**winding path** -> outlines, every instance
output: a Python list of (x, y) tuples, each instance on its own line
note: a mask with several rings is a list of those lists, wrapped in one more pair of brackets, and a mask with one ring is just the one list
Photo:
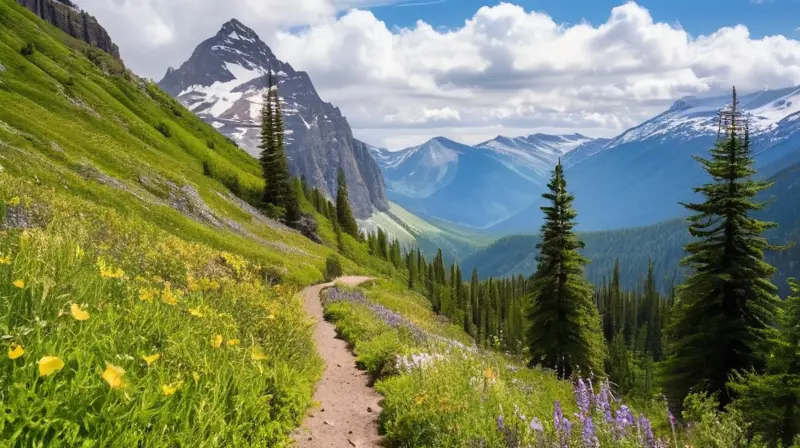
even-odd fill
[(338, 283), (355, 286), (369, 280), (369, 277), (342, 277), (335, 282), (309, 287), (302, 291), (305, 311), (316, 321), (315, 338), (318, 349), (326, 364), (325, 372), (315, 391), (314, 400), (319, 403), (319, 407), (312, 409), (301, 426), (293, 435), (297, 447), (304, 448), (344, 448), (351, 447), (362, 448), (379, 447), (381, 439), (378, 433), (377, 419), (381, 410), (378, 404), (381, 398), (368, 384), (369, 379), (366, 372), (357, 369), (355, 358), (348, 348), (346, 342), (336, 338), (335, 326), (324, 320), (320, 296), (321, 291)]

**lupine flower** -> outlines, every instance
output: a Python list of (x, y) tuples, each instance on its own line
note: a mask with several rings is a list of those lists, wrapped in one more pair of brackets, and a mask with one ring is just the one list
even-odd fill
[(586, 385), (583, 380), (579, 378), (576, 386), (574, 391), (576, 399), (577, 404), (581, 414), (588, 414), (590, 411), (591, 398), (587, 389)]
[(560, 444), (562, 448), (566, 448), (568, 439), (570, 438), (571, 432), (571, 422), (563, 414), (560, 402), (556, 399), (553, 417), (556, 431), (558, 435)]
[(581, 433), (584, 443), (587, 448), (600, 448), (599, 440), (596, 435), (593, 422), (592, 417), (587, 414), (582, 420), (582, 433)]
[(604, 381), (598, 394), (595, 401), (596, 408), (604, 415), (605, 420), (607, 424), (611, 424), (614, 420), (612, 416), (610, 403), (609, 402), (610, 390), (610, 386), (608, 380)]
[(627, 406), (623, 404), (617, 409), (616, 414), (614, 430), (615, 437), (619, 439), (625, 437), (627, 434), (628, 428), (635, 423), (634, 418)]
[(651, 424), (649, 420), (642, 414), (639, 419), (638, 424), (640, 432), (639, 436), (640, 438), (640, 443), (644, 446), (648, 448), (655, 448), (655, 439), (652, 430)]

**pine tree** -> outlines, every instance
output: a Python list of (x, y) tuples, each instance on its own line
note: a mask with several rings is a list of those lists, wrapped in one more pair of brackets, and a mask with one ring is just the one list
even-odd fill
[(265, 185), (263, 201), (267, 204), (284, 209), (286, 223), (292, 224), (296, 222), (300, 216), (298, 200), (291, 183), (285, 151), (285, 132), (281, 110), (279, 92), (270, 72), (268, 79), (268, 89), (264, 96), (262, 116), (261, 143), (259, 147), (261, 151), (260, 159)]
[(793, 294), (783, 304), (784, 311), (780, 320), (780, 333), (773, 343), (773, 347), (766, 374), (762, 376), (753, 371), (736, 373), (730, 387), (740, 395), (731, 405), (748, 417), (752, 425), (751, 430), (761, 437), (768, 447), (792, 446), (796, 436), (800, 433), (800, 352), (798, 348), (800, 344), (800, 285), (795, 280), (789, 280)]
[(592, 300), (592, 288), (583, 277), (584, 265), (589, 262), (577, 251), (585, 246), (577, 237), (573, 230), (577, 214), (572, 207), (574, 197), (567, 192), (563, 169), (559, 160), (548, 186), (550, 191), (541, 196), (550, 203), (541, 208), (545, 215), (545, 221), (541, 231), (540, 253), (537, 259), (538, 263), (533, 285), (533, 305), (529, 313), (530, 327), (528, 342), (533, 359), (531, 363), (539, 363), (554, 370), (562, 377), (570, 377), (573, 372), (602, 374), (605, 355), (605, 346), (598, 312)]
[[(665, 363), (664, 387), (673, 406), (678, 407), (691, 390), (718, 394), (721, 408), (730, 402), (731, 396), (727, 386), (729, 375), (738, 370), (763, 369), (765, 349), (778, 304), (777, 289), (770, 280), (776, 269), (764, 261), (764, 252), (773, 248), (762, 235), (765, 230), (773, 228), (775, 224), (756, 220), (751, 215), (765, 204), (752, 201), (754, 196), (770, 186), (768, 182), (753, 180), (754, 172), (746, 121), (740, 115), (734, 88), (733, 100), (726, 124), (726, 136), (711, 150), (711, 159), (695, 158), (712, 178), (711, 182), (695, 189), (704, 198), (703, 202), (682, 204), (695, 214), (689, 218), (689, 230), (695, 240), (686, 246), (687, 256), (682, 263), (690, 269), (686, 282), (679, 289), (670, 332), (671, 356)], [(739, 135), (744, 131), (744, 141)]]
[(350, 235), (355, 238), (358, 238), (358, 227), (350, 206), (348, 194), (348, 190), (344, 172), (340, 167), (338, 174), (337, 183), (336, 214), (337, 220), (343, 232)]

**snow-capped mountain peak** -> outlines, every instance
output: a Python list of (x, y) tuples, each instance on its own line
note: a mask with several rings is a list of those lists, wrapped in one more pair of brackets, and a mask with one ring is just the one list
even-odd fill
[(477, 148), (494, 153), (513, 168), (524, 175), (528, 175), (523, 171), (518, 170), (521, 166), (534, 171), (539, 177), (544, 176), (554, 167), (559, 159), (580, 146), (591, 142), (595, 139), (578, 134), (558, 135), (540, 134), (512, 138), (501, 136), (475, 146)]

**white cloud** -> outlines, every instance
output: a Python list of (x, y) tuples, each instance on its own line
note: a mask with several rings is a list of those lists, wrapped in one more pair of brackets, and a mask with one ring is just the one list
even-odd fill
[[(357, 136), (373, 144), (392, 146), (412, 145), (439, 134), (471, 144), (500, 134), (513, 135), (535, 132), (581, 132), (591, 135), (611, 136), (660, 112), (681, 96), (728, 91), (733, 83), (743, 91), (800, 84), (800, 42), (781, 35), (753, 39), (745, 26), (733, 25), (704, 36), (693, 36), (678, 26), (655, 21), (647, 10), (632, 2), (614, 8), (605, 23), (565, 25), (557, 23), (546, 14), (506, 3), (480, 9), (460, 27), (445, 29), (420, 21), (410, 28), (391, 29), (367, 10), (351, 10), (337, 17), (346, 8), (399, 2), (388, 0), (232, 0), (223, 3), (211, 0), (109, 0), (104, 14), (100, 5), (90, 7), (119, 42), (125, 59), (136, 70), (157, 78), (167, 66), (180, 64), (200, 41), (215, 34), (222, 22), (234, 16), (255, 29), (280, 58), (309, 73), (322, 98), (342, 108)], [(114, 7), (160, 31), (129, 36), (123, 31), (129, 16), (112, 18)], [(152, 61), (155, 49), (165, 52)], [(296, 31), (289, 28), (295, 25), (308, 25)]]

